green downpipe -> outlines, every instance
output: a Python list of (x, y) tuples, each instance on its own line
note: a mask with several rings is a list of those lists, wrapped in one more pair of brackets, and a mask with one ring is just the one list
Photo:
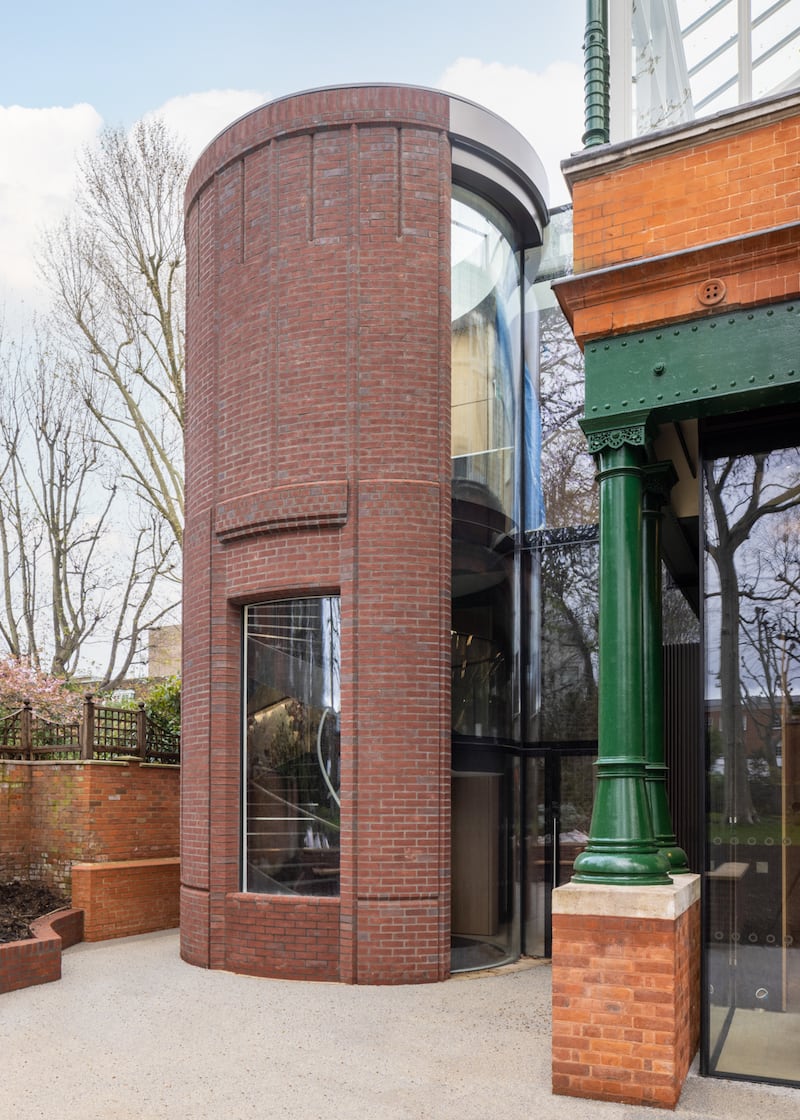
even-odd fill
[(586, 147), (609, 143), (610, 134), (609, 90), (610, 76), (610, 66), (608, 46), (608, 0), (587, 0), (584, 45), (585, 131), (582, 138)]

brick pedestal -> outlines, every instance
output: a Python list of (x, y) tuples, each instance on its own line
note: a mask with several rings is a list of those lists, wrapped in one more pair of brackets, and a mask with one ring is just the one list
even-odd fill
[(697, 875), (680, 875), (669, 886), (617, 887), (570, 883), (553, 891), (553, 1093), (674, 1109), (699, 1040), (700, 1012), (700, 881)]

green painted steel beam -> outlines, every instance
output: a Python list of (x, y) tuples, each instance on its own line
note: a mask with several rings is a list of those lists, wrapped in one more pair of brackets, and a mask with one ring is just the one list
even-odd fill
[(690, 417), (703, 417), (800, 401), (800, 300), (787, 303), (728, 312), (716, 316), (590, 342), (585, 345), (586, 395), (584, 430), (588, 433), (624, 426), (648, 412), (655, 422)]

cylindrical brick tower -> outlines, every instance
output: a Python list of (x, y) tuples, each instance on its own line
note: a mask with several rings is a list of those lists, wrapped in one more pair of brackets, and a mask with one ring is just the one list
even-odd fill
[(448, 975), (450, 954), (450, 202), (454, 178), (479, 191), (483, 183), (532, 242), (546, 219), (540, 165), (518, 134), (487, 112), (441, 93), (411, 87), (371, 86), (313, 91), (268, 104), (234, 123), (205, 150), (191, 176), (186, 194), (188, 400), (184, 609), (181, 945), (184, 958), (199, 965), (261, 975), (384, 983), (434, 981)]

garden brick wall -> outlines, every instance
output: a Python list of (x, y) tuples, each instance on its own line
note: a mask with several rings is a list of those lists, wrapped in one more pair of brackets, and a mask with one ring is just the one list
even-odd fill
[[(451, 178), (448, 98), (431, 91), (383, 86), (314, 91), (264, 106), (227, 129), (202, 155), (187, 185), (187, 501), (184, 561), (182, 851), (182, 954), (193, 963), (219, 968), (360, 982), (428, 981), (443, 978), (449, 970), (449, 864), (450, 280), (449, 237)], [(243, 604), (272, 598), (339, 592), (342, 606), (342, 832), (341, 897), (335, 901), (240, 894), (241, 654)]]
[(97, 941), (172, 928), (179, 926), (179, 858), (173, 857), (161, 859), (144, 859), (72, 864), (72, 904), (84, 912), (84, 941)]
[(31, 924), (32, 938), (24, 940), (0, 944), (0, 994), (61, 979), (61, 951), (83, 940), (83, 911), (79, 909), (66, 909), (36, 920)]
[(69, 892), (72, 862), (80, 860), (93, 862), (177, 856), (179, 847), (179, 768), (122, 762), (0, 762), (0, 876), (32, 878)]

